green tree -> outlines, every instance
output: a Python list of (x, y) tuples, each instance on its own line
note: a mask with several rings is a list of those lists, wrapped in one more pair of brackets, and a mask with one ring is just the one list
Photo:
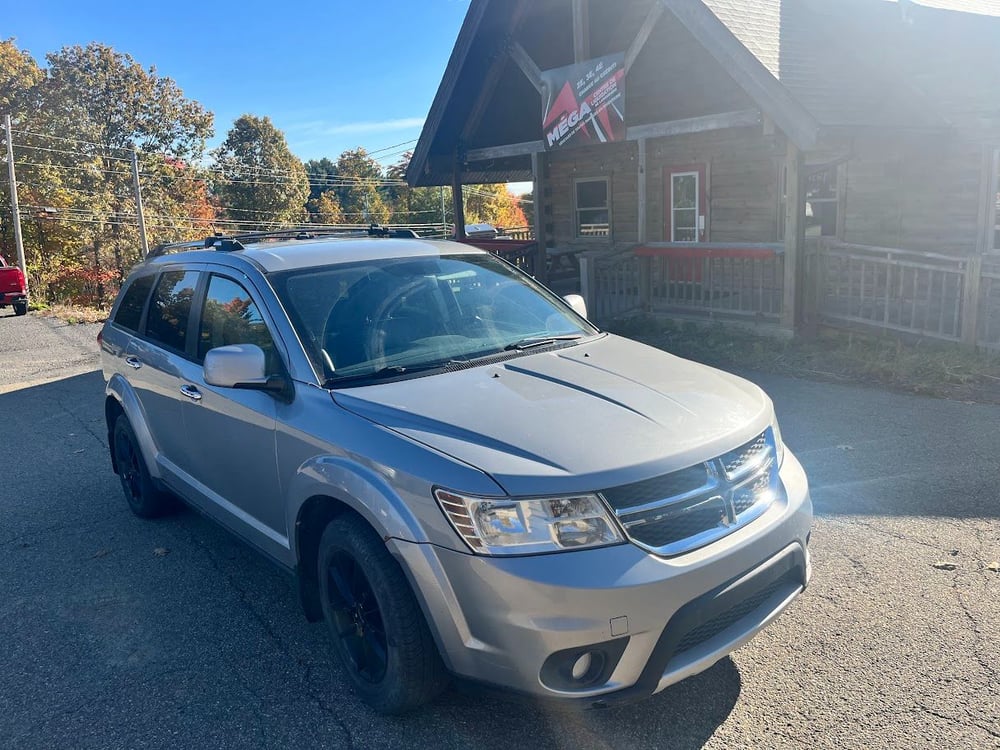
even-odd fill
[(526, 222), (526, 226), (534, 226), (534, 203), (533, 192), (528, 192), (519, 196), (520, 198), (519, 204), (524, 214)]
[(467, 186), (464, 191), (465, 218), (467, 223), (488, 223), (498, 227), (506, 228), (527, 226), (527, 220), (524, 213), (520, 207), (518, 199), (509, 192), (504, 184), (483, 184)]
[(215, 190), (224, 207), (225, 214), (246, 229), (302, 222), (305, 218), (305, 207), (310, 191), (306, 169), (300, 160), (291, 153), (283, 133), (275, 127), (269, 118), (246, 114), (237, 119), (223, 144), (213, 152), (216, 168), (221, 175)]
[(37, 87), (44, 78), (44, 73), (29, 53), (19, 49), (13, 39), (0, 40), (0, 115), (10, 114), (13, 120), (17, 121), (37, 106)]
[[(173, 80), (158, 75), (154, 67), (145, 69), (130, 56), (105, 45), (94, 43), (84, 46), (67, 47), (47, 56), (48, 68), (44, 80), (38, 85), (39, 122), (31, 130), (70, 139), (51, 149), (53, 141), (34, 137), (15, 142), (23, 148), (35, 148), (29, 161), (35, 163), (32, 187), (39, 205), (55, 208), (53, 220), (71, 225), (76, 235), (75, 241), (67, 240), (62, 251), (80, 264), (83, 260), (74, 254), (77, 247), (89, 247), (91, 277), (97, 279), (97, 298), (107, 298), (103, 281), (109, 268), (119, 280), (140, 254), (129, 161), (129, 150), (166, 155), (174, 159), (196, 161), (203, 155), (206, 141), (212, 135), (212, 115), (195, 102), (186, 98)], [(145, 208), (152, 217), (164, 210), (153, 193)], [(154, 236), (158, 227), (151, 221)]]
[(323, 158), (319, 160), (311, 160), (305, 163), (306, 171), (308, 175), (310, 187), (309, 200), (314, 200), (319, 198), (321, 194), (331, 189), (331, 184), (336, 178), (336, 171), (337, 167), (336, 163), (327, 158)]
[(383, 176), (381, 166), (361, 147), (341, 153), (336, 163), (336, 177), (342, 184), (334, 189), (346, 220), (352, 223), (366, 222), (387, 223), (392, 212), (379, 189)]
[[(387, 194), (391, 197), (392, 222), (397, 224), (408, 223), (432, 223), (453, 222), (454, 216), (451, 188), (427, 187), (412, 188), (407, 185), (394, 185), (387, 188)], [(413, 152), (406, 152), (398, 162), (387, 168), (386, 178), (394, 182), (405, 182), (405, 176)]]
[[(17, 127), (33, 129), (32, 115), (38, 113), (37, 99), (39, 85), (44, 78), (44, 74), (30, 54), (18, 48), (13, 39), (0, 40), (0, 115), (9, 114)], [(16, 254), (10, 205), (10, 193), (5, 169), (0, 177), (2, 188), (0, 192), (0, 252), (9, 262), (14, 262)], [(30, 167), (23, 170), (26, 174), (31, 171)]]
[(339, 224), (344, 223), (344, 216), (336, 197), (336, 195), (331, 189), (330, 190), (320, 193), (319, 197), (310, 199), (307, 205), (310, 222), (321, 224)]

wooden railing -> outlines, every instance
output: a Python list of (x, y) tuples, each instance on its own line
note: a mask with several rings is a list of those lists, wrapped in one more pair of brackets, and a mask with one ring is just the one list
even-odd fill
[(486, 250), (512, 263), (543, 283), (546, 281), (546, 256), (544, 248), (534, 241), (523, 241), (511, 239), (483, 239), (467, 238), (459, 241), (463, 243)]
[[(1000, 350), (1000, 256), (961, 255), (859, 245), (824, 238), (809, 241), (805, 258), (805, 276), (801, 293), (805, 317), (827, 326), (857, 328), (927, 337)], [(637, 312), (676, 313), (713, 318), (751, 319), (776, 322), (781, 319), (784, 297), (784, 267), (782, 246), (771, 244), (654, 243), (610, 255), (580, 254), (580, 284), (593, 320), (601, 321)]]
[(515, 227), (513, 228), (506, 228), (502, 230), (504, 236), (512, 239), (524, 241), (535, 240), (534, 231), (532, 227)]
[(710, 317), (752, 318), (756, 320), (777, 321), (781, 315), (783, 296), (783, 247), (775, 244), (743, 243), (652, 243), (616, 255), (581, 258), (581, 285), (593, 317), (598, 321), (638, 311), (657, 313), (679, 313)]
[(585, 253), (579, 255), (580, 281), (581, 293), (587, 304), (589, 318), (596, 321), (605, 321), (642, 310), (641, 277), (641, 260), (631, 251), (609, 256), (595, 256)]
[[(821, 323), (859, 325), (954, 341), (962, 339), (970, 262), (966, 257), (842, 243), (823, 239), (807, 255), (807, 283), (814, 298), (810, 306), (814, 307)], [(970, 283), (979, 284), (978, 273)]]

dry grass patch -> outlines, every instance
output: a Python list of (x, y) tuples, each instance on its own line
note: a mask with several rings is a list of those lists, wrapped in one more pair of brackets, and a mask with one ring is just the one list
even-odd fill
[(54, 304), (37, 311), (37, 314), (49, 317), (54, 317), (71, 324), (102, 323), (108, 319), (109, 310), (66, 304)]

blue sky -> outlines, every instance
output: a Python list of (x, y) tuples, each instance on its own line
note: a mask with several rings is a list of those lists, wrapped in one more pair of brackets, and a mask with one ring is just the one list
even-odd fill
[[(304, 160), (323, 157), (336, 158), (343, 150), (361, 145), (374, 151), (418, 137), (470, 0), (373, 0), (366, 2), (293, 3), (173, 0), (169, 2), (109, 2), (97, 3), (38, 0), (6, 3), (0, 28), (3, 37), (13, 37), (43, 65), (45, 54), (65, 46), (98, 41), (132, 55), (143, 67), (155, 66), (159, 74), (173, 78), (187, 95), (215, 113), (216, 145), (239, 115), (247, 112), (270, 117), (285, 134), (293, 152)], [(398, 158), (393, 149), (383, 152), (390, 164)]]

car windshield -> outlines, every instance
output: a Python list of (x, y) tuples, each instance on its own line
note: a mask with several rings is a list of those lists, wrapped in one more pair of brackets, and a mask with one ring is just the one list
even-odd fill
[(571, 345), (575, 340), (598, 332), (563, 302), (516, 269), (488, 254), (463, 253), (431, 257), (382, 259), (297, 270), (272, 275), (271, 281), (317, 370), (323, 374), (328, 386), (363, 384), (379, 377), (404, 376), (471, 361), (501, 352), (530, 351), (545, 345)]

